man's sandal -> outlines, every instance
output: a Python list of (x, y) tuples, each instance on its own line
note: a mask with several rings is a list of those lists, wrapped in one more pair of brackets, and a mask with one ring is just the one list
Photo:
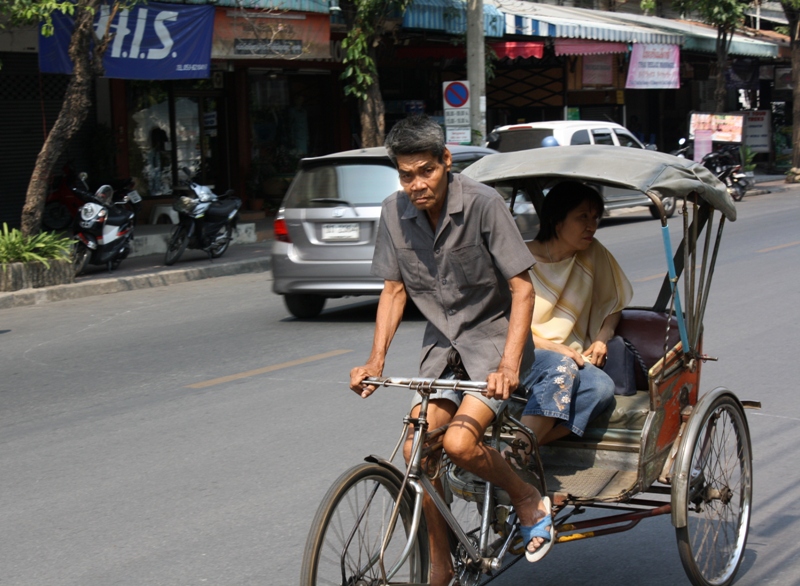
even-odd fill
[[(526, 526), (520, 525), (520, 530), (524, 544), (526, 559), (530, 562), (535, 562), (541, 560), (549, 551), (555, 540), (555, 530), (551, 512), (551, 503), (549, 497), (543, 497), (543, 502), (547, 512), (545, 516), (533, 526)], [(528, 544), (535, 536), (546, 540), (536, 550), (532, 552), (527, 549)], [(549, 530), (545, 528), (549, 526)]]

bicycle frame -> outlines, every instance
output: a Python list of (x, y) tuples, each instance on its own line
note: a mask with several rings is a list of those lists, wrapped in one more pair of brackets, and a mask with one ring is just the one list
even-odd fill
[[(429, 453), (441, 448), (439, 437), (443, 435), (449, 425), (442, 426), (428, 433), (427, 414), (431, 392), (441, 389), (466, 390), (485, 390), (486, 382), (464, 381), (445, 379), (423, 379), (382, 378), (365, 380), (364, 383), (379, 386), (394, 386), (410, 388), (421, 395), (420, 409), (417, 417), (406, 416), (400, 438), (388, 462), (382, 463), (389, 466), (408, 436), (409, 426), (414, 425), (411, 453), (396, 502), (382, 541), (379, 561), (382, 578), (387, 583), (407, 558), (414, 544), (422, 513), (422, 500), (426, 491), (429, 496), (471, 561), (483, 572), (499, 569), (518, 531), (515, 512), (508, 518), (512, 527), (495, 557), (486, 557), (487, 552), (492, 508), (494, 504), (494, 486), (489, 482), (485, 482), (481, 518), (481, 524), (477, 547), (459, 524), (444, 499), (435, 488), (431, 479), (423, 469), (424, 452)], [(398, 562), (387, 573), (384, 562), (384, 554), (389, 540), (395, 528), (402, 500), (405, 496), (407, 487), (411, 488), (414, 498), (412, 530)], [(492, 434), (492, 445), (498, 445), (502, 426), (494, 424)], [(431, 445), (431, 440), (437, 440)]]

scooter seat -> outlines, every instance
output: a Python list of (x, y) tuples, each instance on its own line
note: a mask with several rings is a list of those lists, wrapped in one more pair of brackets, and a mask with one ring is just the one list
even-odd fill
[(231, 198), (220, 201), (216, 201), (211, 204), (205, 214), (211, 219), (222, 219), (228, 217), (233, 212), (237, 210), (241, 204), (241, 200), (238, 198)]
[(111, 206), (108, 210), (107, 220), (110, 224), (119, 226), (133, 219), (134, 213), (128, 210), (120, 208), (117, 206)]

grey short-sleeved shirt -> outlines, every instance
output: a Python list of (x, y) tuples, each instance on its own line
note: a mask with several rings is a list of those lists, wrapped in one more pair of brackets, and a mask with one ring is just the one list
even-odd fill
[[(494, 189), (463, 176), (450, 174), (446, 203), (435, 235), (425, 213), (416, 209), (405, 192), (399, 191), (384, 200), (371, 273), (386, 280), (403, 282), (408, 294), (428, 321), (423, 341), (420, 369), (420, 377), (440, 377), (446, 366), (446, 359), (450, 346), (459, 351), (471, 380), (486, 380), (488, 374), (495, 371), (503, 354), (508, 330), (511, 301), (508, 280), (530, 268), (536, 262), (524, 242), (503, 199)], [(533, 342), (530, 335), (523, 354), (521, 373), (533, 363)]]

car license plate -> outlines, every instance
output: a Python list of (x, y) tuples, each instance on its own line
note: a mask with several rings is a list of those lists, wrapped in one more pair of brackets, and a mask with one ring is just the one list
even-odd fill
[(359, 223), (331, 223), (331, 224), (322, 224), (322, 231), (321, 235), (323, 240), (328, 241), (354, 241), (359, 239)]

